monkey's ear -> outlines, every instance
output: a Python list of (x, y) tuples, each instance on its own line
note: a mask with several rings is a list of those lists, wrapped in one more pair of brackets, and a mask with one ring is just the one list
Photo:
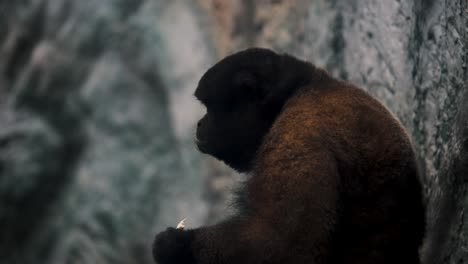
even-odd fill
[(269, 88), (265, 98), (264, 103), (270, 107), (275, 108), (281, 108), (285, 101), (300, 87), (307, 84), (313, 76), (313, 66), (303, 61), (298, 60), (286, 54), (283, 54), (278, 61), (275, 75), (273, 76), (274, 82)]

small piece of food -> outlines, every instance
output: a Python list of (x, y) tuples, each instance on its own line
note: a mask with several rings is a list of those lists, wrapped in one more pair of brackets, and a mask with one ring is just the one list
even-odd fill
[(180, 221), (176, 227), (176, 229), (181, 229), (182, 231), (185, 227), (185, 224), (186, 218), (184, 218), (184, 219)]

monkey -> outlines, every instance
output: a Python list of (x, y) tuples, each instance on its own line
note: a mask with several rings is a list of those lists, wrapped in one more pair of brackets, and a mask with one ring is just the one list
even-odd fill
[(206, 106), (206, 113), (197, 124), (196, 145), (201, 152), (215, 157), (246, 176), (246, 180), (238, 195), (237, 204), (240, 212), (216, 225), (184, 230), (169, 228), (156, 235), (153, 245), (153, 257), (158, 264), (189, 263), (207, 264), (256, 263), (342, 263), (351, 264), (420, 263), (418, 251), (423, 239), (425, 227), (425, 211), (415, 152), (409, 135), (394, 115), (380, 102), (362, 89), (350, 83), (334, 78), (324, 70), (296, 57), (263, 48), (249, 48), (226, 57), (210, 68), (201, 78), (195, 91), (195, 97)]

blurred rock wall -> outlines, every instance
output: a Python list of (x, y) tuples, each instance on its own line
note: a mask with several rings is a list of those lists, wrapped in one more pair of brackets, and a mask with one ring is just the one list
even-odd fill
[(149, 247), (155, 233), (185, 217), (189, 226), (211, 223), (225, 215), (229, 189), (241, 177), (218, 162), (198, 154), (192, 142), (194, 124), (204, 109), (191, 97), (199, 77), (216, 60), (234, 51), (252, 46), (268, 47), (304, 58), (327, 70), (337, 77), (356, 83), (383, 101), (402, 121), (412, 135), (421, 164), (425, 195), (428, 206), (428, 234), (421, 254), (426, 263), (463, 263), (468, 261), (468, 221), (464, 215), (468, 206), (467, 182), (468, 170), (468, 6), (467, 0), (410, 0), (406, 1), (334, 0), (244, 0), (234, 1), (212, 0), (82, 0), (24, 0), (0, 2), (0, 222), (3, 228), (0, 237), (0, 263), (151, 263)]
[(203, 110), (191, 96), (193, 88), (203, 71), (212, 61), (214, 56), (210, 49), (210, 41), (202, 30), (195, 7), (188, 2), (179, 1), (109, 0), (30, 0), (26, 1), (0, 1), (0, 221), (2, 228), (0, 239), (0, 263), (151, 263), (150, 246), (155, 233), (165, 227), (175, 225), (183, 217), (189, 217), (189, 225), (204, 224), (207, 212), (206, 199), (202, 196), (203, 182), (200, 158), (192, 144), (191, 132), (198, 113)]

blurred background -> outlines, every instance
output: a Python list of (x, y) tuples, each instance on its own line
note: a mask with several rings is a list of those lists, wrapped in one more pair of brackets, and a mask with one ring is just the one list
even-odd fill
[(434, 263), (464, 263), (468, 262), (468, 138), (468, 0), (399, 0), (385, 1), (359, 0), (164, 0), (0, 0), (0, 263), (72, 263), (152, 263), (150, 247), (154, 235), (168, 226), (174, 226), (184, 217), (188, 228), (213, 223), (232, 213), (229, 192), (243, 177), (216, 160), (198, 153), (193, 142), (194, 126), (205, 110), (192, 96), (199, 78), (214, 63), (227, 54), (252, 46), (268, 47), (300, 57), (328, 70), (333, 76), (356, 83), (384, 102), (400, 119), (412, 136), (420, 159), (425, 198), (428, 208), (428, 234), (422, 252), (423, 258)]

